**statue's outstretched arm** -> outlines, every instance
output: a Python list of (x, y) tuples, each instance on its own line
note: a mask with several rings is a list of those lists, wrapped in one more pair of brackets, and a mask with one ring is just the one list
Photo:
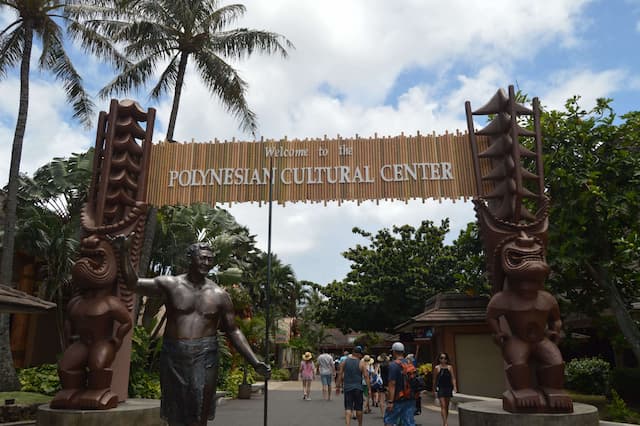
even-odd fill
[(260, 374), (268, 378), (270, 375), (270, 368), (264, 363), (259, 360), (251, 348), (249, 343), (244, 335), (235, 322), (235, 312), (229, 295), (225, 291), (220, 295), (221, 299), (220, 304), (222, 312), (221, 319), (222, 328), (229, 340), (236, 349), (256, 370)]

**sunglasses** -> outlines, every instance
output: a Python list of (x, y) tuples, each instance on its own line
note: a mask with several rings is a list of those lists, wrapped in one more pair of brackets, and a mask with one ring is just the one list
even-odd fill
[(438, 359), (445, 360), (448, 358), (443, 356), (442, 356)]

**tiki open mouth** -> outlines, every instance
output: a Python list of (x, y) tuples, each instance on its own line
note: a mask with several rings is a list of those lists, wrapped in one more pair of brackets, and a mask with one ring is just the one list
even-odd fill
[(517, 269), (528, 263), (535, 262), (544, 262), (544, 257), (542, 248), (531, 250), (522, 250), (515, 248), (507, 248), (505, 251), (505, 258), (507, 266), (512, 269)]

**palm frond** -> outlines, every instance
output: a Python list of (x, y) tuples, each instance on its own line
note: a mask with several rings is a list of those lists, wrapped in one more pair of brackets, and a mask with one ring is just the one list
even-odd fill
[(234, 4), (232, 5), (228, 5), (215, 10), (207, 17), (203, 21), (202, 27), (211, 30), (212, 33), (216, 33), (235, 22), (246, 13), (246, 6), (239, 4)]
[(0, 38), (0, 78), (6, 77), (7, 70), (21, 62), (23, 47), (25, 36), (25, 27), (20, 26), (12, 32), (4, 37)]
[(269, 54), (278, 53), (284, 58), (288, 57), (287, 48), (294, 48), (294, 45), (286, 38), (276, 33), (244, 29), (237, 29), (230, 31), (220, 32), (216, 34), (211, 43), (210, 48), (214, 51), (224, 55), (225, 57), (241, 59), (250, 55), (255, 51)]
[(52, 47), (55, 45), (58, 46), (62, 46), (62, 33), (60, 27), (49, 17), (45, 17), (41, 25), (34, 28), (34, 32), (39, 35), (42, 41), (42, 45), (41, 54), (39, 60), (39, 67), (46, 69), (50, 69), (52, 64), (55, 60), (56, 49)]
[(159, 78), (158, 82), (153, 88), (150, 93), (151, 99), (156, 99), (160, 97), (170, 89), (170, 88), (175, 86), (178, 70), (177, 64), (178, 60), (178, 55), (176, 55), (170, 62), (163, 72)]
[(96, 55), (99, 58), (104, 59), (111, 63), (118, 68), (124, 68), (131, 64), (125, 55), (121, 54), (110, 38), (103, 35), (91, 27), (78, 22), (70, 22), (67, 27), (67, 31), (71, 39), (80, 43), (81, 47), (92, 54)]
[(137, 59), (154, 55), (159, 55), (163, 57), (166, 57), (179, 49), (179, 45), (172, 37), (168, 37), (162, 33), (157, 32), (153, 33), (147, 33), (145, 37), (141, 37), (135, 38), (135, 41), (129, 43), (124, 50), (126, 55), (132, 58)]
[(0, 32), (0, 37), (2, 37), (14, 27), (17, 26), (18, 26), (24, 21), (20, 18), (11, 23)]
[[(95, 106), (82, 84), (82, 79), (74, 67), (71, 60), (66, 53), (62, 44), (61, 40), (56, 37), (51, 36), (47, 38), (50, 46), (47, 50), (46, 61), (43, 67), (51, 70), (54, 74), (57, 80), (61, 81), (65, 90), (68, 102), (71, 103), (74, 113), (74, 117), (79, 119), (85, 126), (90, 127)], [(45, 55), (43, 50), (43, 56)]]
[(138, 88), (144, 85), (150, 76), (153, 74), (155, 65), (160, 58), (154, 56), (150, 56), (128, 67), (97, 93), (100, 98), (106, 98), (115, 93), (121, 93), (129, 91), (134, 88)]
[(205, 84), (211, 92), (216, 94), (221, 100), (226, 109), (240, 121), (240, 128), (244, 131), (248, 131), (254, 133), (257, 129), (257, 116), (249, 107), (245, 97), (247, 86), (246, 82), (239, 76), (236, 70), (219, 57), (210, 52), (199, 52), (194, 54), (195, 60), (201, 76)]

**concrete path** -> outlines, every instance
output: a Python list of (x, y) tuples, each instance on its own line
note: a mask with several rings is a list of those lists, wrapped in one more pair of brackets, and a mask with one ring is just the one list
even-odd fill
[[(311, 400), (302, 400), (302, 387), (301, 382), (292, 381), (286, 382), (269, 381), (267, 425), (272, 426), (335, 426), (345, 425), (343, 398), (342, 394), (336, 397), (334, 390), (331, 401), (323, 400), (320, 382), (315, 380), (312, 384)], [(209, 422), (208, 426), (259, 426), (264, 425), (264, 396), (255, 394), (248, 400), (225, 400), (217, 407), (216, 420)], [(439, 408), (433, 404), (432, 398), (423, 398), (423, 405), (422, 414), (415, 417), (417, 425), (426, 426), (438, 426), (442, 425)], [(363, 426), (376, 425), (380, 426), (384, 424), (379, 408), (372, 407), (372, 413), (364, 415)], [(450, 413), (448, 426), (459, 426), (457, 413), (453, 409)], [(357, 420), (351, 420), (351, 426), (357, 426)]]

